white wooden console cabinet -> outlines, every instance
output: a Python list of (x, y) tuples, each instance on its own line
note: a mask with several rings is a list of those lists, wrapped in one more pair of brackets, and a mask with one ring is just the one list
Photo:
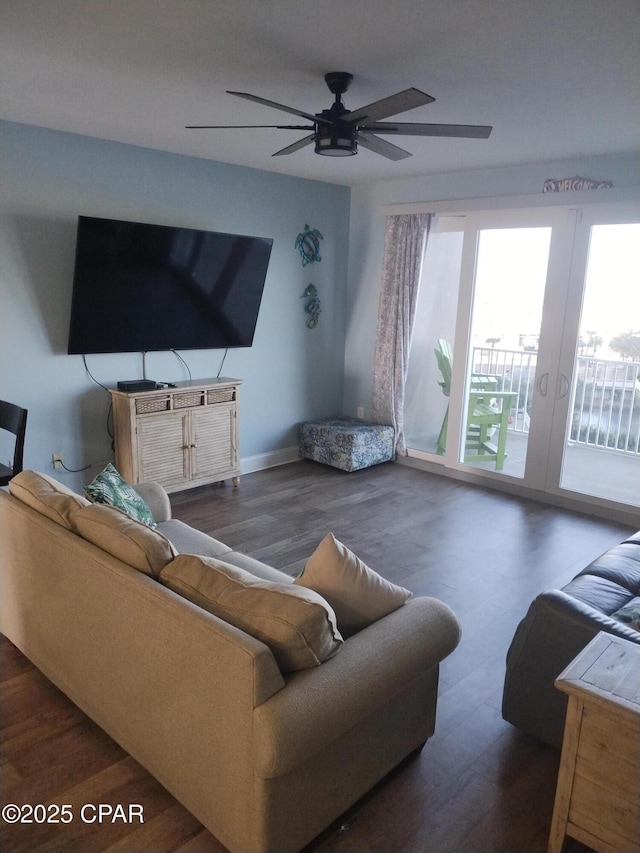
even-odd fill
[(172, 387), (130, 393), (112, 389), (116, 467), (125, 479), (132, 484), (150, 480), (161, 483), (169, 493), (232, 478), (235, 486), (239, 482), (238, 403), (240, 380), (225, 378), (181, 382)]

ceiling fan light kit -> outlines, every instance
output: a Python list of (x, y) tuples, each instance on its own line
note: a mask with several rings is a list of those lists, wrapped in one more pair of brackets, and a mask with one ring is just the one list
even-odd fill
[(330, 128), (320, 125), (315, 134), (315, 153), (327, 156), (351, 156), (357, 154), (357, 149), (356, 132), (354, 128), (346, 125), (341, 126), (341, 123), (337, 123)]
[(270, 127), (280, 129), (296, 129), (313, 131), (309, 135), (276, 152), (273, 156), (289, 155), (313, 143), (315, 153), (325, 156), (342, 157), (357, 155), (359, 144), (371, 151), (392, 160), (399, 160), (411, 156), (409, 152), (381, 138), (379, 134), (473, 138), (488, 138), (492, 130), (490, 126), (407, 123), (398, 122), (388, 123), (380, 120), (431, 103), (436, 99), (415, 88), (410, 88), (352, 111), (346, 109), (341, 99), (353, 80), (353, 75), (347, 72), (330, 72), (325, 75), (325, 82), (336, 99), (330, 109), (314, 114), (295, 109), (248, 93), (227, 91), (233, 95), (301, 117), (314, 123), (310, 126), (261, 125), (225, 126), (188, 126), (188, 129), (220, 129), (232, 127)]

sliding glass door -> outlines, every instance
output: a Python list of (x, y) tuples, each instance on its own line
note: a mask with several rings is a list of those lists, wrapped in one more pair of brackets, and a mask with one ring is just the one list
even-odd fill
[(637, 205), (592, 205), (584, 209), (559, 206), (516, 211), (477, 212), (436, 220), (427, 248), (409, 367), (404, 425), (411, 454), (440, 462), (450, 468), (480, 472), (488, 478), (509, 480), (540, 491), (586, 495), (598, 500), (640, 505), (640, 372), (640, 269), (640, 217)]
[(481, 227), (475, 236), (476, 258), (470, 321), (469, 349), (466, 362), (463, 420), (464, 449), (459, 449), (458, 460), (482, 469), (508, 472), (509, 476), (524, 478), (531, 421), (545, 290), (548, 276), (552, 225), (530, 225), (514, 227)]
[(586, 210), (577, 227), (574, 276), (571, 289), (568, 314), (574, 333), (565, 337), (561, 371), (559, 390), (565, 393), (569, 406), (556, 421), (551, 455), (560, 480), (549, 483), (551, 489), (578, 493), (635, 506), (640, 505), (640, 211), (628, 207), (618, 210)]

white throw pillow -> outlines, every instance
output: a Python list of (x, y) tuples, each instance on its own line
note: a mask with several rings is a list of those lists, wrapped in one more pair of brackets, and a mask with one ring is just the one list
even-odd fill
[(335, 612), (339, 630), (345, 638), (351, 636), (386, 615), (397, 609), (412, 597), (412, 592), (387, 580), (369, 567), (331, 534), (327, 534), (307, 563), (301, 575), (293, 583), (313, 590), (326, 599)]
[(310, 590), (295, 587), (293, 583), (277, 583), (259, 578), (241, 568), (233, 566), (215, 558), (180, 554), (160, 572), (159, 580), (172, 590), (216, 616), (265, 643), (271, 650), (281, 671), (287, 673), (318, 665), (337, 653), (343, 640), (337, 628), (335, 614), (321, 596)]

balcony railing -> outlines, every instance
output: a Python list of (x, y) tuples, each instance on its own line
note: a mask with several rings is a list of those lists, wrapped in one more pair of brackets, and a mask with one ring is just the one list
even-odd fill
[(572, 395), (572, 420), (569, 438), (571, 442), (609, 449), (640, 456), (640, 362), (605, 361), (594, 358), (579, 357)]
[(499, 390), (516, 392), (518, 396), (516, 409), (512, 413), (509, 428), (513, 432), (529, 433), (531, 407), (534, 387), (535, 373), (537, 362), (537, 352), (492, 348), (474, 347), (472, 358), (472, 372), (497, 376), (499, 380), (498, 385)]
[[(571, 397), (571, 424), (567, 442), (640, 457), (640, 363), (604, 360), (591, 357), (578, 356)], [(517, 406), (512, 412), (509, 430), (528, 434), (537, 361), (537, 352), (493, 348), (475, 347), (472, 356), (472, 372), (499, 376), (499, 389), (518, 393)]]

